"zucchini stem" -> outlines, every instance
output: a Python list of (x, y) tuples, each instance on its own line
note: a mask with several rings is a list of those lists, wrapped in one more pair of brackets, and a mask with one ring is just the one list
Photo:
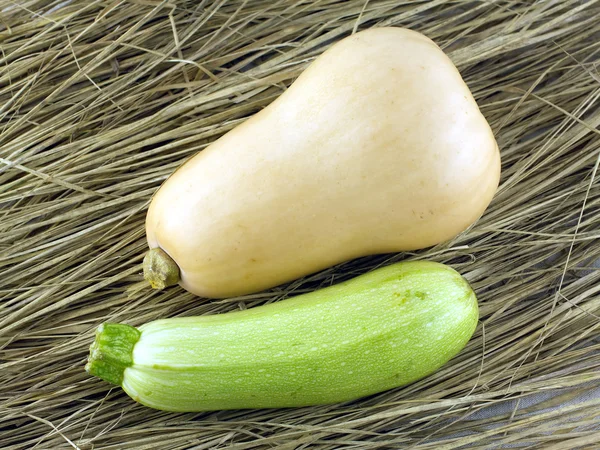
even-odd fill
[(156, 248), (150, 249), (144, 258), (143, 265), (144, 277), (154, 289), (163, 289), (169, 286), (178, 284), (180, 277), (180, 271), (178, 266), (172, 258), (164, 251), (160, 248)]
[(123, 381), (124, 371), (126, 368), (133, 365), (133, 348), (140, 338), (141, 332), (136, 328), (128, 325), (115, 323), (104, 323), (97, 328), (95, 340), (90, 347), (90, 353), (85, 369), (90, 374), (111, 383), (121, 386)]

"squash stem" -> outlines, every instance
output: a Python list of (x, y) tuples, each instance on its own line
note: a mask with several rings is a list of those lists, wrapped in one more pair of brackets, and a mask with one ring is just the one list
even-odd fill
[(154, 289), (163, 289), (169, 286), (176, 285), (180, 279), (180, 272), (179, 268), (173, 259), (164, 251), (160, 248), (154, 248), (149, 250), (144, 259), (143, 263), (144, 277)]
[(121, 386), (123, 381), (124, 370), (133, 365), (133, 348), (138, 341), (141, 334), (139, 330), (129, 325), (114, 323), (106, 323), (99, 326), (96, 332), (95, 340), (90, 347), (90, 353), (85, 369), (90, 374), (106, 381)]

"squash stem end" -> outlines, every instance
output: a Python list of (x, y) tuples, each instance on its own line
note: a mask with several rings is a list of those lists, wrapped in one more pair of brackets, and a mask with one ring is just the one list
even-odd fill
[(96, 332), (96, 336), (94, 341), (90, 347), (90, 352), (85, 369), (90, 375), (98, 377), (110, 383), (118, 385), (122, 385), (125, 369), (133, 365), (133, 349), (140, 337), (140, 331), (134, 327), (128, 325), (115, 323), (106, 323), (99, 326)]
[(180, 277), (180, 270), (178, 266), (175, 262), (165, 251), (160, 248), (154, 248), (149, 250), (144, 259), (143, 264), (144, 278), (146, 279), (153, 289), (157, 289), (162, 290), (169, 286), (172, 286), (178, 284)]

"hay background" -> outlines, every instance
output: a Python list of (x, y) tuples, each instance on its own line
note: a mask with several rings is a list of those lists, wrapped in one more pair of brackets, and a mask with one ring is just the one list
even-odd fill
[[(304, 1), (202, 1), (114, 0), (70, 1), (21, 0), (0, 2), (0, 302), (0, 449), (185, 449), (220, 448), (343, 449), (406, 448), (415, 449), (498, 448), (506, 444), (538, 449), (598, 448), (600, 408), (600, 350), (600, 272), (592, 265), (599, 257), (600, 187), (595, 177), (600, 151), (600, 56), (600, 4), (596, 1)], [(197, 299), (178, 288), (153, 293), (142, 283), (140, 264), (146, 249), (143, 221), (150, 196), (174, 169), (205, 146), (276, 98), (326, 46), (358, 29), (387, 25), (405, 26), (425, 33), (439, 43), (455, 62), (497, 135), (503, 158), (502, 185), (490, 208), (475, 226), (451, 243), (412, 254), (377, 256), (354, 261), (261, 294), (223, 301)], [(408, 257), (427, 258), (452, 264), (468, 278), (480, 296), (481, 324), (467, 348), (440, 372), (412, 385), (348, 404), (299, 409), (175, 414), (154, 411), (135, 404), (122, 391), (90, 377), (82, 370), (95, 326), (108, 319), (137, 325), (161, 317), (222, 312), (278, 300)], [(550, 393), (532, 402), (531, 394)]]

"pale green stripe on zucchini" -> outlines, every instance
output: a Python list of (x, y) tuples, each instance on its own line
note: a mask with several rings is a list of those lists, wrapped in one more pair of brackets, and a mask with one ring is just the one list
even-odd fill
[(135, 400), (150, 407), (172, 411), (195, 411), (246, 408), (293, 407), (338, 402), (355, 399), (407, 384), (431, 374), (448, 361), (464, 347), (474, 332), (478, 319), (477, 299), (468, 283), (452, 268), (437, 263), (418, 261), (394, 264), (330, 287), (275, 303), (246, 310), (216, 315), (159, 320), (145, 324), (137, 330), (126, 325), (106, 324), (100, 330), (93, 345), (87, 369), (91, 374), (120, 385)]

